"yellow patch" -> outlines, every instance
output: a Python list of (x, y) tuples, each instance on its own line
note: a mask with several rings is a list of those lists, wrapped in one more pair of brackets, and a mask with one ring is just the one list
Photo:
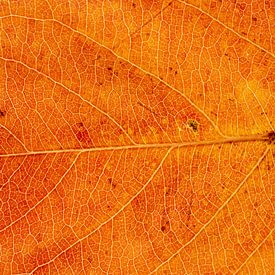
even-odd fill
[[(241, 81), (237, 87), (235, 92), (235, 96), (239, 111), (238, 116), (238, 125), (237, 130), (239, 134), (246, 134), (249, 127), (249, 133), (256, 134), (264, 131), (269, 128), (269, 123), (268, 118), (264, 115), (268, 110), (268, 102), (270, 102), (271, 93), (268, 89), (264, 89), (261, 85), (257, 80), (250, 80), (248, 81)], [(246, 125), (244, 129), (242, 125)]]
[(236, 98), (238, 102), (247, 104), (248, 106), (255, 107), (253, 106), (257, 105), (260, 107), (264, 108), (269, 100), (270, 94), (270, 93), (267, 89), (263, 89), (260, 85), (258, 81), (254, 80), (250, 80), (248, 81), (242, 81), (237, 87)]
[(168, 117), (167, 119), (166, 117), (162, 119), (162, 124), (167, 125), (169, 121), (168, 122)]
[(118, 139), (119, 139), (120, 142), (124, 142), (125, 140), (124, 139), (124, 135), (119, 135)]
[(149, 126), (150, 131), (155, 134), (156, 132), (157, 134), (157, 129), (155, 127)]

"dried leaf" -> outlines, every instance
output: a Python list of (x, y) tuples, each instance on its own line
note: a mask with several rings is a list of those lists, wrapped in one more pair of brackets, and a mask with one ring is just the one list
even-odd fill
[(0, 274), (274, 274), (274, 184), (275, 180), (274, 119), (274, 11), (271, 1), (202, 1), (195, 0), (87, 1), (5, 0), (0, 2), (1, 25), (0, 66)]

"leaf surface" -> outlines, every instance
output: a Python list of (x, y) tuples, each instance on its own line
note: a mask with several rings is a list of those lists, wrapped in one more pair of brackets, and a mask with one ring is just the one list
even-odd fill
[(274, 119), (274, 11), (271, 1), (244, 2), (234, 1), (60, 1), (26, 0), (26, 1), (0, 1), (1, 27), (0, 58), (0, 254), (0, 274), (262, 274), (272, 274), (274, 270), (274, 185), (275, 180)]

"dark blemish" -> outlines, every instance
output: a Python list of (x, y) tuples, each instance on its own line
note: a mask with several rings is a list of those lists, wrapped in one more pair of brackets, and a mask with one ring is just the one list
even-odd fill
[(103, 125), (108, 123), (107, 119), (108, 118), (104, 117), (100, 120), (100, 125)]
[(275, 132), (273, 131), (269, 132), (267, 135), (269, 145), (270, 144), (275, 144)]
[(95, 56), (97, 57), (91, 61), (96, 61), (100, 59), (100, 55), (99, 56)]
[(229, 98), (228, 100), (232, 102), (234, 102), (234, 99)]
[(169, 70), (172, 71), (174, 69), (171, 67), (169, 67)]
[(148, 107), (139, 101), (137, 101), (138, 106), (139, 105), (151, 113), (157, 116), (160, 116)]
[(228, 59), (230, 61), (232, 59), (230, 58), (228, 53), (225, 53), (225, 55)]
[(1, 110), (0, 111), (0, 117), (4, 117), (6, 114), (6, 112)]
[(186, 227), (188, 227), (189, 229), (190, 225), (191, 214), (192, 200), (188, 210), (187, 211), (186, 215), (187, 215), (186, 223)]
[(190, 120), (188, 121), (188, 125), (191, 129), (192, 128), (193, 131), (196, 132), (198, 131), (198, 122), (194, 120)]
[(175, 71), (175, 75), (179, 74), (177, 73), (179, 72)]
[(252, 20), (256, 22), (257, 20), (257, 18), (256, 17), (252, 17)]
[(243, 192), (246, 194), (249, 192), (246, 190)]
[(246, 9), (246, 4), (244, 3), (239, 4), (237, 5), (240, 10), (243, 11)]
[(110, 67), (106, 68), (110, 71), (112, 70), (112, 67)]
[(170, 230), (169, 221), (167, 221), (164, 226), (163, 224), (161, 227), (161, 231), (164, 233), (166, 233)]
[(112, 178), (108, 178), (108, 182), (114, 189), (116, 186), (116, 185), (113, 180)]
[(241, 34), (246, 35), (248, 34), (245, 32), (241, 32)]
[(166, 189), (165, 195), (168, 196), (170, 194), (171, 188), (170, 187)]
[(40, 231), (35, 237), (36, 241), (39, 243), (41, 243), (43, 241), (43, 237)]
[(216, 117), (217, 115), (217, 113), (216, 113), (212, 111), (211, 110), (211, 114), (215, 115)]
[(77, 122), (79, 123), (76, 123), (73, 130), (76, 137), (78, 141), (82, 143), (82, 145), (90, 146), (92, 143), (92, 141), (89, 135), (89, 133), (88, 131), (82, 122)]
[(134, 3), (132, 5), (134, 9), (136, 6), (136, 4)]

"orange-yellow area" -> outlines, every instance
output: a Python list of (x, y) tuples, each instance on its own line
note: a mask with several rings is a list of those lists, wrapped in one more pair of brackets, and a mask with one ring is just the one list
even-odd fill
[[(264, 88), (260, 85), (259, 81), (252, 79), (254, 80), (245, 80), (240, 82), (237, 86), (235, 92), (236, 101), (240, 107), (243, 115), (239, 117), (245, 120), (250, 129), (250, 134), (256, 134), (260, 132), (265, 132), (268, 126), (267, 125), (268, 122), (264, 114), (267, 108), (271, 95), (269, 90)], [(238, 129), (240, 133), (243, 130)]]
[(268, 90), (264, 89), (260, 86), (259, 82), (253, 79), (254, 80), (247, 80), (240, 82), (238, 86), (237, 87), (237, 91), (236, 95), (238, 102), (246, 104), (250, 106), (251, 105), (259, 105), (264, 108), (268, 102), (269, 100), (270, 94)]

